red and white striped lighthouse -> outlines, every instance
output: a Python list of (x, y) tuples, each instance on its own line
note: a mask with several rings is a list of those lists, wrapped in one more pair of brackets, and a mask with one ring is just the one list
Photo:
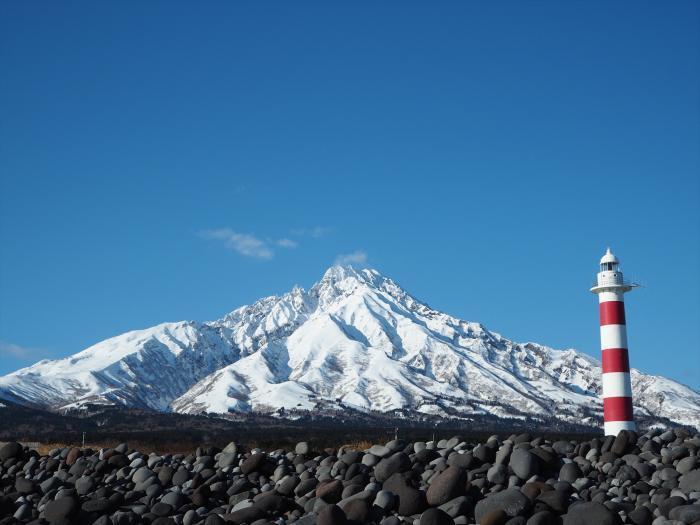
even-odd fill
[(639, 285), (625, 281), (619, 267), (619, 261), (609, 248), (601, 259), (596, 285), (590, 291), (598, 295), (600, 312), (600, 333), (602, 353), (602, 381), (604, 413), (604, 435), (616, 435), (622, 430), (635, 430), (632, 405), (632, 395), (627, 340), (624, 301), (624, 294)]

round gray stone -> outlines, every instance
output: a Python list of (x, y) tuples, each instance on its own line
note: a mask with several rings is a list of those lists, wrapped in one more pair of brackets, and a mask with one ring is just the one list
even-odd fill
[(0, 449), (0, 460), (4, 461), (11, 458), (20, 457), (23, 451), (23, 447), (19, 443), (15, 442), (10, 442), (3, 445)]
[(78, 507), (77, 501), (71, 497), (65, 497), (50, 501), (46, 505), (43, 512), (47, 521), (52, 522), (62, 522), (70, 518), (76, 511)]
[(319, 512), (316, 521), (316, 525), (345, 525), (347, 522), (347, 517), (341, 508), (334, 504), (324, 506)]
[(683, 492), (687, 493), (691, 492), (700, 491), (700, 469), (696, 469), (688, 472), (684, 474), (680, 477), (679, 483), (679, 487)]
[(516, 448), (511, 454), (509, 464), (515, 475), (521, 479), (526, 480), (539, 473), (540, 469), (538, 458), (528, 450), (521, 448)]
[(141, 483), (145, 481), (151, 477), (155, 476), (155, 473), (150, 469), (146, 467), (140, 467), (134, 474), (131, 480), (135, 483)]
[(485, 498), (479, 501), (476, 505), (474, 512), (477, 522), (487, 514), (493, 511), (501, 510), (505, 512), (508, 516), (513, 517), (523, 514), (530, 508), (531, 504), (529, 499), (517, 488), (510, 488), (503, 491), (490, 494)]
[(410, 469), (412, 465), (408, 456), (402, 452), (398, 452), (381, 460), (376, 466), (374, 470), (375, 478), (380, 482), (384, 482), (395, 473), (400, 472), (404, 472)]
[(559, 479), (566, 482), (573, 483), (577, 479), (583, 475), (580, 469), (577, 464), (572, 462), (573, 463), (565, 463), (561, 468), (559, 474)]
[(75, 488), (78, 494), (83, 495), (88, 494), (93, 491), (96, 485), (95, 481), (92, 477), (88, 476), (83, 476), (75, 482)]
[(438, 508), (429, 508), (422, 513), (419, 519), (419, 525), (454, 525), (454, 521), (451, 516), (446, 513)]
[(237, 459), (237, 455), (234, 453), (229, 453), (223, 452), (219, 455), (218, 462), (219, 467), (224, 468), (233, 465), (235, 466)]
[(693, 504), (689, 505), (684, 505), (678, 506), (672, 509), (669, 514), (669, 518), (672, 520), (677, 520), (687, 524), (691, 524), (700, 521), (700, 504)]
[(506, 466), (502, 464), (497, 463), (487, 470), (487, 478), (490, 483), (495, 484), (504, 484), (508, 479), (508, 471)]
[(390, 449), (382, 445), (374, 444), (368, 451), (369, 453), (374, 455), (380, 458), (383, 458), (388, 456), (392, 453)]
[(376, 495), (373, 504), (380, 508), (388, 511), (392, 509), (394, 505), (395, 501), (395, 497), (393, 493), (387, 490), (380, 490)]
[(619, 525), (621, 522), (618, 515), (600, 503), (596, 502), (585, 502), (570, 506), (568, 513), (562, 516), (563, 521), (563, 525)]

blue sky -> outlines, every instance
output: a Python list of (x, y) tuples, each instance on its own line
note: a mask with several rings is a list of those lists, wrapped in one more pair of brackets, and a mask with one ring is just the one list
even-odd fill
[(627, 297), (631, 365), (700, 388), (700, 50), (698, 2), (380, 2), (45, 2), (4, 2), (0, 8), (0, 163), (0, 374), (43, 358), (65, 356), (121, 332), (177, 319), (211, 320), (262, 296), (312, 284), (339, 257), (378, 268), (434, 307), (484, 325), (512, 339), (580, 349), (597, 357), (599, 351), (596, 298), (588, 290), (606, 245), (613, 246), (627, 275), (647, 284)]

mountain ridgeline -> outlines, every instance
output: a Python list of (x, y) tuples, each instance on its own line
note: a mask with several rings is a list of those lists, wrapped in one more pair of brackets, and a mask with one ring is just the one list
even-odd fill
[[(518, 344), (484, 328), (481, 324), (461, 320), (430, 308), (376, 270), (333, 266), (307, 291), (297, 287), (282, 296), (272, 296), (239, 308), (216, 321), (167, 323), (110, 338), (67, 358), (40, 362), (0, 378), (0, 399), (58, 411), (101, 403), (185, 414), (243, 412), (318, 411), (351, 408), (355, 411), (390, 413), (396, 411), (446, 417), (557, 418), (561, 421), (597, 425), (602, 415), (600, 362), (574, 350), (559, 351), (534, 343)], [(652, 421), (656, 419), (700, 427), (700, 394), (678, 382), (632, 370), (635, 415)]]

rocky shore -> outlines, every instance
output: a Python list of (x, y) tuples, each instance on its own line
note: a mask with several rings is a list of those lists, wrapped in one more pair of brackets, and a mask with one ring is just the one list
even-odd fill
[(360, 450), (350, 447), (316, 450), (312, 443), (300, 442), (291, 450), (247, 450), (233, 442), (223, 449), (202, 446), (189, 455), (148, 453), (130, 449), (126, 443), (111, 449), (56, 448), (44, 457), (13, 442), (0, 447), (0, 525), (22, 523), (126, 525), (139, 523), (196, 525), (237, 524), (262, 525), (266, 524), (333, 525), (373, 523), (384, 525), (412, 524), (419, 525), (479, 524), (484, 525), (606, 525), (611, 524), (660, 525), (700, 524), (700, 435), (677, 429), (651, 432), (639, 436), (631, 432), (584, 441), (552, 441), (526, 434), (490, 438), (482, 443), (467, 442), (458, 436), (436, 442), (406, 442), (399, 439)]

